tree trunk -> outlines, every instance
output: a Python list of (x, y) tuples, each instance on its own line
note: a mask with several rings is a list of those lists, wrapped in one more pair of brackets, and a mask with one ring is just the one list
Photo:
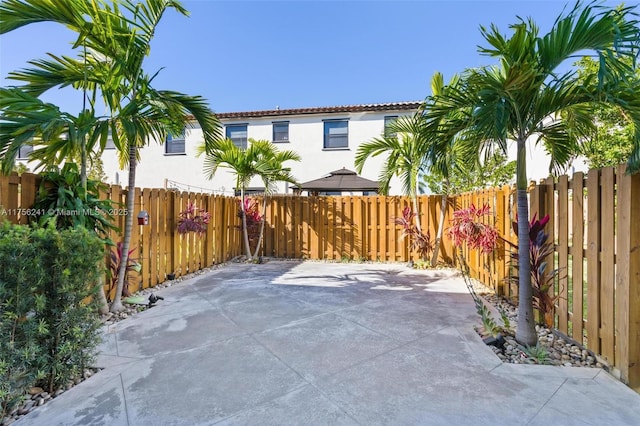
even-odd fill
[(421, 232), (420, 213), (418, 207), (418, 203), (417, 199), (418, 199), (417, 195), (412, 196), (413, 210), (415, 214), (415, 224), (418, 231), (419, 232)]
[(527, 193), (526, 158), (526, 138), (521, 137), (518, 139), (517, 152), (517, 197), (518, 229), (518, 271), (519, 275), (518, 284), (518, 319), (516, 331), (516, 340), (523, 345), (531, 346), (535, 346), (537, 342), (537, 335), (535, 329), (535, 323), (533, 313), (532, 298), (531, 275), (529, 226), (529, 213)]
[(245, 248), (245, 253), (247, 260), (251, 261), (252, 259), (248, 235), (248, 230), (246, 217), (245, 204), (245, 200), (244, 187), (241, 187), (241, 208), (242, 222), (243, 236)]
[(129, 173), (127, 199), (127, 209), (125, 219), (125, 226), (121, 257), (121, 261), (118, 272), (118, 279), (114, 299), (110, 307), (111, 312), (117, 312), (123, 309), (121, 299), (121, 295), (124, 287), (124, 283), (128, 261), (128, 256), (132, 231), (133, 225), (133, 221), (135, 194), (135, 186), (136, 158), (136, 145), (135, 141), (129, 141)]
[(97, 299), (99, 304), (98, 311), (100, 315), (105, 315), (109, 312), (109, 308), (106, 296), (104, 290), (104, 273), (101, 272), (98, 284)]
[(80, 171), (81, 183), (85, 196), (85, 200), (86, 202), (87, 192), (87, 161), (86, 140), (87, 136), (85, 133), (82, 137), (81, 146), (81, 167)]
[(442, 195), (440, 219), (434, 246), (434, 249), (431, 261), (431, 266), (436, 267), (439, 254), (442, 237), (444, 229), (444, 224), (447, 206), (448, 197), (447, 194)]
[(263, 198), (263, 212), (262, 214), (263, 216), (261, 224), (259, 237), (253, 257), (257, 259), (259, 251), (260, 250), (263, 239), (265, 223), (266, 219), (265, 214), (266, 213), (267, 199), (266, 192)]

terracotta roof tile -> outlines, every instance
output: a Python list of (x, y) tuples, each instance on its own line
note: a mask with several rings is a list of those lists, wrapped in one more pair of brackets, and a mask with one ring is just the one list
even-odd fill
[(420, 101), (411, 101), (407, 102), (399, 102), (372, 104), (349, 105), (322, 107), (297, 108), (291, 109), (280, 109), (256, 111), (215, 113), (219, 119), (242, 118), (267, 117), (272, 116), (298, 115), (313, 114), (335, 113), (358, 112), (381, 111), (391, 111), (410, 110), (417, 109), (421, 103)]

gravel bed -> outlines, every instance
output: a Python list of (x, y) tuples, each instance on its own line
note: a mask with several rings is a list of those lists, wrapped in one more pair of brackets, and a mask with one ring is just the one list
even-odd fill
[[(538, 336), (538, 347), (529, 349), (515, 341), (515, 327), (517, 323), (517, 307), (504, 298), (495, 294), (493, 290), (474, 280), (472, 284), (476, 293), (495, 308), (499, 312), (505, 312), (510, 322), (512, 330), (504, 336), (506, 342), (502, 348), (489, 345), (496, 354), (503, 362), (519, 364), (540, 364), (562, 366), (567, 366), (601, 368), (607, 368), (597, 359), (594, 354), (576, 342), (554, 330), (540, 325), (535, 325)], [(483, 327), (479, 326), (476, 330), (480, 336), (486, 337)], [(500, 317), (494, 317), (497, 323), (502, 324)]]

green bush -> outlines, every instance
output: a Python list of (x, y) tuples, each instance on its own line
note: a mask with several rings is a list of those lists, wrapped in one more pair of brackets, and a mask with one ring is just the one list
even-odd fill
[(31, 208), (38, 213), (30, 218), (43, 226), (53, 220), (58, 229), (64, 229), (82, 226), (96, 233), (108, 243), (112, 244), (108, 239), (109, 230), (119, 230), (113, 223), (113, 219), (110, 214), (114, 207), (113, 200), (100, 199), (100, 190), (107, 190), (107, 185), (95, 180), (88, 179), (86, 189), (82, 186), (80, 174), (77, 165), (70, 163), (66, 163), (61, 170), (53, 168), (40, 174), (41, 182), (34, 204)]
[(3, 416), (18, 403), (26, 388), (36, 385), (52, 392), (77, 377), (93, 362), (99, 340), (99, 326), (95, 294), (98, 289), (95, 285), (103, 271), (103, 244), (97, 236), (82, 228), (78, 228), (59, 231), (51, 226), (44, 228), (5, 224), (0, 226), (0, 336), (0, 402)]

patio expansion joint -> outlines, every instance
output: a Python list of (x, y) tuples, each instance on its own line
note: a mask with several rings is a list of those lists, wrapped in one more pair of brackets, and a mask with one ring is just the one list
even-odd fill
[(542, 405), (531, 418), (527, 421), (527, 425), (531, 424), (540, 413), (555, 396), (562, 387), (567, 382), (568, 378), (565, 378), (562, 382), (557, 388)]
[[(297, 370), (281, 358), (265, 345), (260, 342), (253, 334), (248, 334), (256, 343), (262, 347), (275, 358), (292, 371), (304, 382), (302, 384), (282, 394), (264, 402), (252, 408), (266, 405), (276, 400), (301, 389), (306, 386), (310, 386), (315, 389), (336, 407), (343, 412), (356, 423), (360, 424), (349, 411), (315, 385), (316, 384), (306, 378)], [(233, 417), (247, 410), (241, 410), (215, 423), (218, 423)], [(361, 362), (358, 363), (326, 377), (328, 378), (354, 367), (360, 364)], [(375, 356), (369, 359), (376, 358)], [(368, 359), (362, 361), (363, 362), (367, 361)]]
[(126, 390), (124, 385), (124, 381), (121, 372), (119, 375), (123, 396), (123, 402), (125, 411), (125, 415), (127, 420), (127, 426), (131, 425), (131, 424), (128, 407), (127, 404), (127, 399)]

